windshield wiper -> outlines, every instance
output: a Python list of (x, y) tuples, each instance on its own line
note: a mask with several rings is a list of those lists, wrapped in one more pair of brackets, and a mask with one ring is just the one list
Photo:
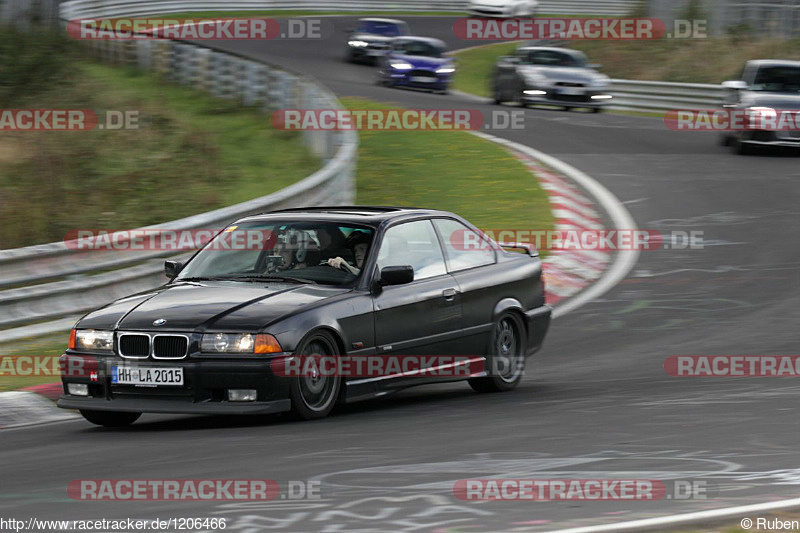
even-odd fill
[(303, 278), (275, 275), (249, 275), (247, 276), (233, 276), (227, 279), (235, 280), (252, 281), (286, 281), (301, 284), (316, 284), (315, 281)]

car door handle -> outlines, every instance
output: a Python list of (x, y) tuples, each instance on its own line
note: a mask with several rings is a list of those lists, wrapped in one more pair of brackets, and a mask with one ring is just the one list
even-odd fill
[(456, 289), (450, 288), (443, 290), (442, 295), (446, 301), (452, 301), (454, 300), (457, 293)]

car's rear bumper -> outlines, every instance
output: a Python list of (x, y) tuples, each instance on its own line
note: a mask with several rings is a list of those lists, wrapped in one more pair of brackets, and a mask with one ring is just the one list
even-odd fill
[(552, 312), (552, 307), (547, 304), (537, 308), (526, 312), (526, 320), (528, 344), (526, 354), (531, 355), (540, 349), (543, 343), (550, 324)]
[[(289, 410), (289, 379), (277, 375), (273, 372), (270, 359), (250, 360), (233, 359), (225, 360), (190, 359), (150, 361), (132, 361), (113, 356), (84, 356), (66, 353), (62, 358), (62, 368), (77, 368), (81, 366), (69, 359), (91, 359), (92, 372), (84, 375), (62, 375), (64, 393), (57, 403), (59, 408), (154, 413), (207, 414), (260, 414), (275, 413)], [(135, 366), (139, 368), (183, 368), (183, 386), (140, 386), (115, 384), (111, 381), (114, 366)], [(256, 401), (228, 401), (228, 392), (232, 389), (256, 390)], [(69, 395), (67, 385), (71, 383), (79, 383), (88, 385), (89, 396)]]
[(753, 145), (789, 147), (795, 148), (800, 147), (800, 131), (776, 131), (757, 130), (744, 132), (740, 136), (738, 141)]

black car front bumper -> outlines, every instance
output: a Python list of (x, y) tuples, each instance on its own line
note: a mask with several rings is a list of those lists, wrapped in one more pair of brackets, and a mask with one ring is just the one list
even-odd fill
[[(94, 370), (90, 375), (62, 376), (64, 393), (57, 402), (58, 407), (69, 409), (153, 413), (198, 414), (210, 415), (221, 414), (245, 415), (278, 413), (290, 410), (289, 389), (288, 379), (274, 374), (270, 359), (244, 361), (240, 359), (220, 360), (203, 360), (199, 358), (168, 361), (132, 361), (113, 356), (83, 356), (75, 354), (64, 354), (62, 358), (62, 369), (80, 366), (69, 362), (70, 358), (91, 358)], [(180, 386), (144, 386), (122, 385), (112, 383), (112, 367), (121, 365), (126, 366), (134, 365), (140, 368), (172, 368), (179, 367), (183, 369), (184, 383)], [(228, 389), (249, 389), (258, 391), (256, 401), (240, 402), (228, 401), (227, 394)], [(68, 395), (68, 383), (82, 383), (88, 385), (89, 396)]]

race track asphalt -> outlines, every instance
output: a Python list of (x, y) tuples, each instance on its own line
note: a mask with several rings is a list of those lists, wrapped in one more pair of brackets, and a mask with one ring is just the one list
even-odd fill
[[(147, 415), (129, 429), (105, 430), (80, 421), (2, 432), (0, 516), (50, 518), (157, 518), (209, 516), (229, 519), (227, 531), (340, 531), (536, 531), (695, 511), (800, 496), (800, 479), (797, 420), (800, 383), (791, 378), (674, 378), (662, 366), (670, 355), (797, 355), (800, 311), (800, 206), (800, 174), (797, 157), (781, 154), (741, 157), (718, 145), (714, 135), (669, 131), (659, 118), (526, 109), (524, 130), (492, 132), (557, 157), (597, 179), (623, 202), (641, 229), (703, 231), (704, 248), (645, 251), (627, 278), (600, 299), (554, 321), (544, 347), (529, 366), (525, 382), (513, 393), (478, 396), (465, 383), (414, 389), (386, 398), (348, 406), (339, 415), (309, 424), (278, 417), (247, 419)], [(501, 108), (459, 94), (441, 95), (375, 86), (373, 68), (343, 62), (347, 27), (353, 27), (353, 17), (335, 17), (333, 36), (322, 41), (217, 42), (217, 46), (309, 73), (341, 96), (359, 96), (415, 108), (471, 108), (487, 113)], [(322, 500), (261, 502), (76, 502), (67, 497), (66, 486), (73, 479), (276, 479), (283, 487), (289, 481), (321, 481)], [(486, 477), (560, 479), (632, 479), (687, 480), (705, 483), (710, 496), (690, 500), (566, 502), (463, 502), (453, 496), (455, 480)], [(473, 45), (451, 37), (452, 17), (408, 17), (415, 33), (444, 38), (452, 48)]]

